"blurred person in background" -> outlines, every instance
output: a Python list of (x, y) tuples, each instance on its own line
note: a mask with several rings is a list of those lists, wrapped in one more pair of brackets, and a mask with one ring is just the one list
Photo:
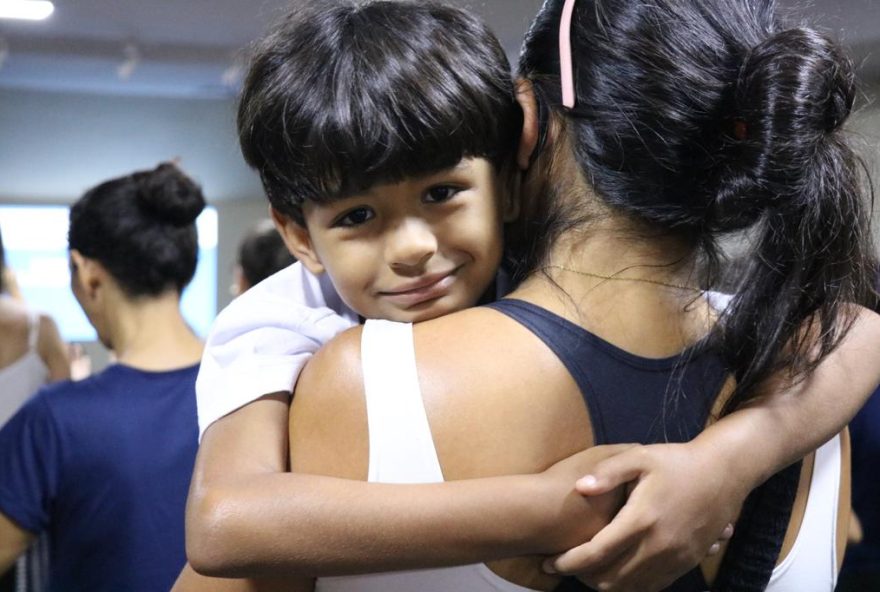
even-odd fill
[[(36, 390), (48, 383), (70, 378), (70, 369), (66, 347), (63, 342), (56, 324), (51, 317), (28, 308), (21, 293), (13, 270), (6, 263), (2, 237), (0, 233), (0, 428), (4, 425)], [(15, 588), (20, 591), (40, 590), (41, 575), (46, 571), (47, 544), (44, 539), (31, 546), (29, 552), (18, 559), (16, 570), (0, 577), (0, 592), (10, 592)]]
[(8, 569), (39, 532), (47, 532), (50, 549), (48, 591), (130, 592), (168, 590), (184, 564), (184, 507), (197, 447), (197, 426), (194, 387), (202, 345), (180, 313), (180, 294), (195, 274), (198, 246), (195, 220), (206, 205), (200, 188), (172, 164), (108, 181), (88, 191), (70, 210), (69, 242), (72, 290), (103, 345), (115, 353), (116, 363), (80, 382), (65, 381), (42, 389), (21, 408), (0, 432), (0, 574)]
[(239, 246), (236, 267), (235, 265), (233, 285), (229, 288), (233, 296), (238, 296), (250, 288), (270, 276), (296, 262), (295, 258), (288, 250), (271, 219), (264, 219), (254, 226), (242, 240)]
[(68, 378), (70, 373), (66, 349), (55, 323), (50, 316), (30, 310), (22, 300), (15, 281), (15, 275), (5, 262), (5, 252), (0, 234), (0, 426), (4, 425), (8, 420), (37, 389), (47, 383)]

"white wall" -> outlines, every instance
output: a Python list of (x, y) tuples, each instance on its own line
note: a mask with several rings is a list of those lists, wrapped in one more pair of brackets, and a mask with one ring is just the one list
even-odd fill
[(258, 179), (244, 164), (237, 145), (234, 123), (234, 104), (232, 100), (193, 100), (50, 93), (0, 89), (0, 197), (9, 200), (73, 201), (86, 189), (103, 180), (155, 165), (160, 161), (179, 157), (183, 167), (202, 184), (209, 201), (258, 197), (261, 193)]
[[(217, 304), (221, 310), (231, 299), (229, 292), (238, 241), (257, 220), (266, 216), (267, 204), (257, 177), (244, 163), (237, 145), (234, 124), (234, 103), (231, 99), (221, 100), (170, 99), (50, 93), (0, 89), (0, 203), (70, 204), (87, 189), (104, 180), (140, 169), (152, 167), (162, 160), (180, 158), (182, 167), (201, 184), (208, 202), (218, 210), (219, 224)], [(99, 367), (105, 361), (102, 355), (96, 355)], [(97, 346), (88, 349), (98, 352)]]

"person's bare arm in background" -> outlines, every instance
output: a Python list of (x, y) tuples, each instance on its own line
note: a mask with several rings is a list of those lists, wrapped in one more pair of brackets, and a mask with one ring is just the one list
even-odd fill
[(71, 373), (70, 362), (66, 346), (62, 339), (56, 323), (51, 317), (41, 315), (39, 321), (39, 331), (37, 345), (38, 352), (49, 370), (49, 380), (53, 382), (70, 378)]

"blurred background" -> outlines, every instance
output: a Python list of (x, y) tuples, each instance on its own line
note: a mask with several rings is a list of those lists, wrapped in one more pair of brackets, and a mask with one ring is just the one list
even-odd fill
[[(211, 207), (199, 221), (201, 249), (199, 270), (183, 301), (186, 316), (203, 336), (218, 310), (230, 301), (236, 250), (241, 237), (268, 211), (257, 177), (242, 162), (234, 132), (235, 97), (242, 78), (247, 47), (276, 16), (286, 0), (54, 0), (54, 12), (43, 21), (0, 20), (0, 221), (9, 263), (17, 275), (27, 301), (55, 316), (67, 341), (82, 343), (100, 368), (107, 358), (94, 343), (94, 334), (69, 294), (66, 249), (67, 205), (100, 181), (175, 158), (202, 185)], [(862, 88), (858, 112), (850, 127), (863, 137), (864, 152), (879, 179), (880, 161), (880, 0), (784, 0), (783, 5), (793, 21), (805, 19), (830, 31), (846, 45), (857, 64)], [(457, 0), (483, 15), (501, 37), (514, 63), (522, 35), (541, 0)], [(15, 1), (0, 0), (1, 13)]]

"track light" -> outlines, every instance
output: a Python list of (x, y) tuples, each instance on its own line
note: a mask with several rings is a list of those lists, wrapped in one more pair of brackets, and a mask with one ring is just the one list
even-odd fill
[(130, 78), (139, 64), (141, 59), (140, 52), (135, 44), (129, 43), (123, 49), (124, 60), (117, 68), (117, 74), (120, 79), (124, 81)]
[(54, 6), (52, 2), (44, 0), (2, 0), (0, 3), (0, 18), (11, 19), (30, 20), (37, 21), (47, 19), (54, 11)]

